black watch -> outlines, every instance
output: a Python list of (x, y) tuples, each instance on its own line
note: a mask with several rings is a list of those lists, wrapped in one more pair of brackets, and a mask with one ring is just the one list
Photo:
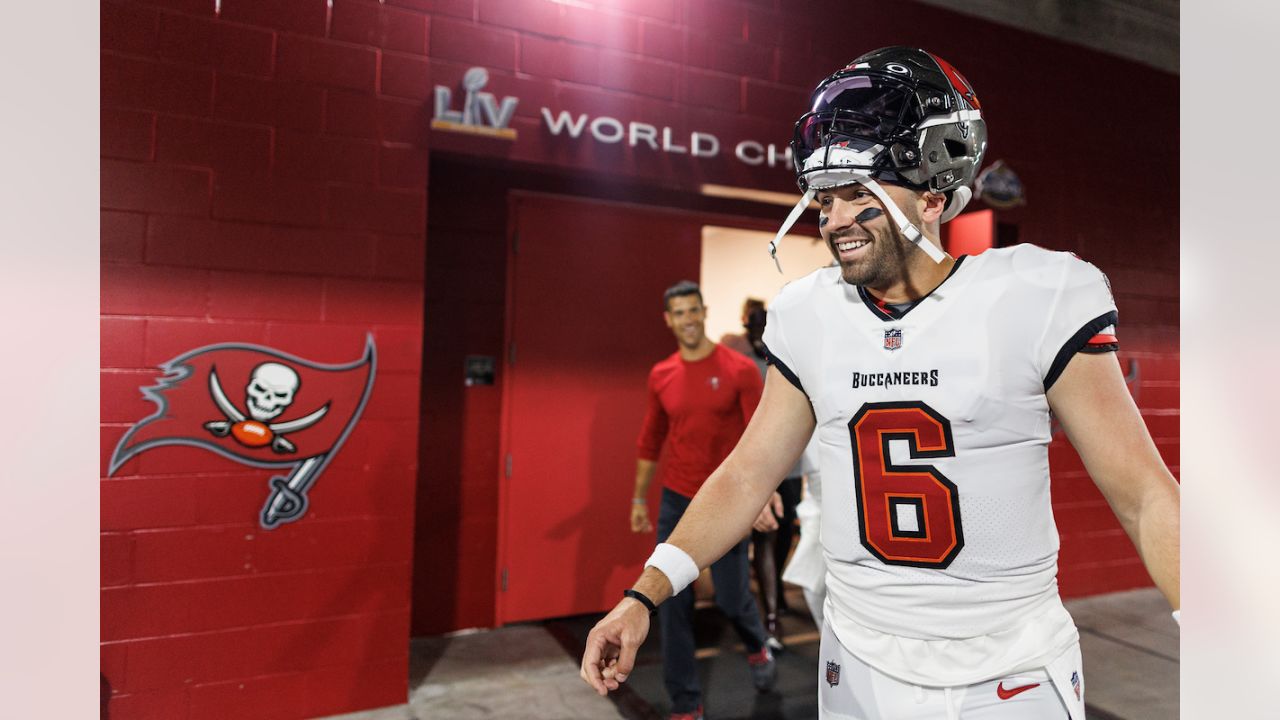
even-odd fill
[(623, 591), (623, 596), (632, 598), (638, 601), (646, 607), (651, 615), (657, 612), (657, 606), (652, 600), (642, 593), (633, 589), (627, 589)]

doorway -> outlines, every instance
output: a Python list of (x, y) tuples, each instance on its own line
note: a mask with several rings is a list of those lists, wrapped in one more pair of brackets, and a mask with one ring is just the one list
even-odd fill
[[(704, 282), (704, 297), (726, 297), (719, 313), (733, 331), (744, 293), (759, 293), (770, 299), (783, 282), (824, 264), (808, 240), (793, 237), (783, 242), (782, 260), (791, 275), (780, 277), (767, 255), (768, 223), (683, 210), (533, 193), (515, 193), (509, 207), (510, 244), (507, 287), (507, 353), (503, 364), (502, 458), (500, 468), (498, 624), (608, 610), (639, 573), (654, 544), (652, 534), (631, 534), (628, 526), (635, 467), (635, 442), (645, 411), (645, 380), (652, 365), (674, 351), (674, 341), (661, 319), (663, 290), (683, 279)], [(650, 507), (656, 507), (660, 487), (651, 487)]]
[[(431, 161), (426, 254), (421, 436), (419, 440), (411, 633), (419, 637), (610, 608), (652, 548), (652, 536), (631, 536), (626, 524), (648, 367), (675, 349), (661, 316), (661, 291), (681, 279), (707, 282), (700, 267), (705, 226), (772, 234), (786, 211), (760, 203), (707, 197), (683, 190), (438, 154)], [(544, 430), (548, 438), (575, 436), (580, 449), (556, 458), (577, 480), (534, 469), (537, 461), (557, 445), (535, 435)], [(540, 501), (552, 506), (536, 510), (544, 525), (506, 527), (509, 510)], [(776, 275), (763, 247), (768, 239), (747, 241), (739, 250)], [(511, 404), (528, 409), (519, 425), (536, 434), (505, 436)], [(539, 371), (539, 342), (568, 357)], [(513, 452), (510, 485), (506, 473), (507, 443), (526, 440), (534, 454)], [(545, 485), (542, 493), (515, 484), (523, 477)], [(736, 325), (738, 308), (726, 307), (717, 311)], [(550, 593), (546, 601), (520, 601), (524, 594)], [(531, 379), (533, 396), (521, 394), (521, 379)], [(513, 364), (507, 334), (516, 331)], [(518, 236), (515, 228), (532, 221), (532, 230)], [(787, 239), (783, 253), (805, 243)], [(575, 530), (575, 514), (588, 519), (585, 526)], [(544, 578), (540, 561), (556, 567)], [(798, 232), (817, 235), (812, 223)], [(533, 405), (519, 405), (530, 397), (543, 398)], [(556, 425), (574, 430), (556, 435)]]

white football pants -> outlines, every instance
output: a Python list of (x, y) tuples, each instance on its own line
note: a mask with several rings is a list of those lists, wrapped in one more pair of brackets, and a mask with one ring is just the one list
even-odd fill
[(825, 720), (1069, 720), (1067, 701), (1076, 709), (1076, 720), (1083, 720), (1083, 677), (1078, 644), (1053, 663), (1054, 668), (1066, 668), (1061, 682), (1066, 688), (1057, 688), (1044, 668), (960, 687), (936, 687), (912, 685), (884, 674), (863, 662), (843, 647), (829, 627), (824, 624), (818, 665), (819, 717)]

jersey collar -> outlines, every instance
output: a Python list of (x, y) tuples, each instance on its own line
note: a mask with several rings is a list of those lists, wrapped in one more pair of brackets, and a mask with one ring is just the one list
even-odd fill
[(926, 299), (939, 290), (950, 278), (956, 274), (967, 255), (958, 256), (954, 265), (942, 282), (927, 294), (912, 302), (901, 310), (888, 305), (877, 299), (862, 286), (855, 286), (859, 297), (874, 316), (886, 322), (890, 322), (898, 320), (917, 307)]

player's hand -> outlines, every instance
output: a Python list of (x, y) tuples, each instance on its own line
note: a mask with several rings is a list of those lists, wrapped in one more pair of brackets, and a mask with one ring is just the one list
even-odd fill
[(645, 533), (653, 531), (653, 526), (649, 518), (647, 504), (633, 503), (631, 509), (630, 524), (632, 533)]
[(619, 687), (627, 678), (633, 669), (637, 650), (647, 636), (650, 626), (650, 617), (647, 607), (632, 598), (625, 598), (591, 630), (586, 641), (580, 673), (581, 678), (602, 696)]
[(777, 519), (784, 514), (784, 507), (779, 493), (775, 491), (769, 501), (761, 510), (753, 524), (753, 529), (760, 532), (769, 532), (777, 530), (779, 526)]

